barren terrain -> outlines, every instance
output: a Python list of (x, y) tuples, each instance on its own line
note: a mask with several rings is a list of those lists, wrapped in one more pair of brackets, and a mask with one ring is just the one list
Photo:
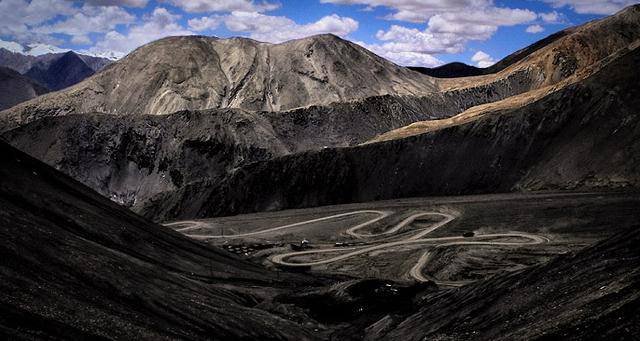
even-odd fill
[[(614, 234), (620, 226), (632, 225), (640, 200), (636, 194), (580, 193), (542, 193), (538, 194), (511, 194), (440, 198), (408, 199), (335, 206), (207, 219), (170, 222), (165, 224), (191, 238), (219, 246), (252, 260), (282, 269), (303, 268), (316, 272), (347, 275), (363, 278), (370, 277), (419, 281), (432, 280), (444, 286), (459, 286), (501, 271), (518, 270), (547, 260), (556, 255), (573, 251)], [(291, 250), (290, 244), (297, 245), (304, 239), (310, 240), (311, 249)], [(613, 214), (616, 225), (607, 225), (605, 215)], [(615, 207), (615, 214), (606, 211)]]

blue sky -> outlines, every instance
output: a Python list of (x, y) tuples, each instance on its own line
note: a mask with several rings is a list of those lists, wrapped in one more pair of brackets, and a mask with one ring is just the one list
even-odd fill
[(243, 36), (274, 43), (320, 33), (333, 33), (355, 42), (399, 64), (433, 66), (452, 61), (459, 61), (481, 66), (487, 66), (513, 52), (559, 30), (605, 16), (638, 1), (622, 0), (524, 0), (515, 1), (493, 0), (183, 0), (100, 0), (80, 1), (58, 0), (0, 0), (0, 46), (9, 46), (11, 41), (25, 45), (39, 43), (89, 53), (121, 56), (141, 45), (165, 36), (194, 34), (211, 35), (222, 37)]

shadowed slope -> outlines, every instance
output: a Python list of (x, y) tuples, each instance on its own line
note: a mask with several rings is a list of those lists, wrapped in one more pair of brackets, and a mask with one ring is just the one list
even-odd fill
[(216, 338), (279, 339), (308, 338), (308, 334), (298, 325), (253, 307), (259, 302), (280, 292), (282, 288), (308, 283), (301, 277), (290, 275), (284, 283), (263, 269), (188, 239), (166, 228), (150, 223), (47, 166), (0, 142), (0, 153), (3, 166), (0, 170), (0, 235), (3, 241), (0, 251), (2, 262), (0, 266), (0, 334), (9, 339), (76, 339), (80, 338), (161, 339), (205, 339)]
[(4, 109), (9, 108), (15, 105), (43, 94), (49, 91), (47, 88), (9, 68), (4, 67), (0, 67), (0, 109)]

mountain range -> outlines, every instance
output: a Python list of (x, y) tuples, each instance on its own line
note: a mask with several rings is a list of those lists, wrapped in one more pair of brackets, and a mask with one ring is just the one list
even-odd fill
[(401, 67), (352, 42), (327, 33), (273, 45), (245, 38), (182, 36), (156, 40), (113, 62), (70, 52), (29, 56), (0, 49), (0, 60), (20, 70), (0, 67), (0, 103), (7, 109), (0, 111), (0, 235), (4, 241), (0, 248), (0, 337), (8, 339), (89, 339), (432, 340), (538, 340), (633, 339), (640, 331), (639, 217), (640, 208), (640, 4), (605, 18), (564, 30), (511, 54), (487, 69), (456, 63), (431, 69)]
[[(524, 112), (565, 92), (577, 97), (576, 89), (595, 77), (608, 78), (606, 70), (620, 58), (632, 61), (636, 42), (640, 37), (640, 16), (635, 6), (613, 16), (560, 32), (499, 61), (489, 75), (457, 78), (433, 78), (392, 64), (347, 41), (331, 35), (316, 36), (279, 45), (263, 44), (247, 39), (220, 39), (195, 36), (167, 38), (140, 48), (107, 69), (66, 90), (42, 96), (0, 113), (0, 129), (8, 141), (81, 181), (109, 197), (140, 212), (173, 212), (173, 216), (186, 217), (214, 206), (220, 214), (250, 211), (259, 207), (281, 208), (334, 203), (324, 195), (297, 199), (287, 192), (287, 204), (278, 199), (287, 186), (268, 187), (262, 196), (245, 191), (242, 197), (208, 198), (209, 193), (227, 193), (226, 184), (232, 188), (247, 188), (236, 183), (246, 165), (259, 178), (256, 167), (269, 169), (271, 164), (298, 174), (320, 170), (344, 180), (350, 167), (379, 170), (388, 165), (390, 172), (398, 167), (397, 162), (376, 162), (377, 167), (353, 165), (347, 168), (339, 155), (359, 155), (370, 161), (395, 159), (402, 154), (388, 145), (407, 146), (407, 153), (415, 155), (413, 140), (400, 138), (434, 131), (438, 134), (479, 125), (511, 117), (504, 112)], [(467, 170), (480, 176), (456, 178), (458, 161), (442, 151), (439, 156), (451, 160), (452, 169), (438, 168), (442, 175), (415, 179), (449, 185), (443, 188), (390, 182), (385, 187), (362, 185), (364, 189), (335, 185), (350, 192), (334, 195), (345, 200), (369, 200), (430, 193), (459, 194), (530, 188), (590, 188), (608, 182), (636, 186), (637, 180), (623, 171), (632, 167), (633, 158), (620, 157), (620, 164), (610, 171), (593, 169), (588, 172), (558, 168), (563, 164), (553, 164), (545, 171), (573, 174), (555, 179), (555, 183), (519, 180), (533, 165), (521, 165), (517, 172), (503, 157)], [(634, 93), (635, 82), (626, 80), (615, 85), (623, 90), (614, 94)], [(506, 152), (513, 159), (513, 145), (505, 142), (486, 162)], [(376, 177), (369, 174), (350, 175), (352, 185)], [(521, 135), (498, 130), (490, 135), (509, 140)], [(407, 159), (406, 169), (429, 166), (422, 161)], [(416, 144), (419, 157), (426, 160), (423, 142)], [(352, 78), (357, 77), (367, 88), (354, 87)], [(550, 131), (529, 132), (534, 140)], [(531, 114), (538, 121), (550, 112)], [(320, 184), (321, 189), (333, 191), (334, 185)], [(371, 142), (391, 139), (399, 142), (376, 144)], [(192, 91), (208, 91), (206, 95), (191, 96)], [(589, 107), (588, 112), (596, 115), (598, 107)], [(476, 156), (475, 145), (466, 150)], [(142, 59), (155, 61), (149, 67)], [(516, 132), (523, 123), (513, 123)], [(286, 61), (294, 68), (279, 66)], [(309, 91), (322, 96), (308, 97)], [(341, 90), (341, 86), (351, 89), (351, 93)], [(268, 87), (282, 90), (270, 93)], [(419, 138), (434, 138), (427, 133)], [(189, 61), (176, 66), (178, 60)], [(164, 115), (175, 110), (188, 110)], [(190, 199), (183, 201), (186, 192)]]
[[(49, 50), (41, 51), (46, 53), (29, 54), (17, 51), (12, 51), (6, 48), (0, 48), (0, 66), (6, 69), (11, 69), (29, 79), (31, 83), (37, 83), (40, 88), (45, 88), (46, 91), (38, 90), (37, 95), (52, 91), (56, 91), (77, 83), (94, 74), (114, 61), (106, 58), (78, 54), (72, 51), (60, 52), (53, 50), (49, 54)], [(14, 87), (11, 93), (4, 92), (0, 94), (3, 104), (0, 109), (6, 109), (16, 104), (36, 97), (36, 93), (28, 89), (25, 89), (20, 80), (16, 80), (15, 86), (7, 77), (4, 81), (9, 87)]]

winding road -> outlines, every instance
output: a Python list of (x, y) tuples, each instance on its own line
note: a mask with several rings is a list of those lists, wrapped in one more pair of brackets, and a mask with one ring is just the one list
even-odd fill
[[(207, 235), (187, 234), (187, 232), (199, 229), (212, 229), (204, 222), (191, 220), (169, 223), (164, 226), (188, 225), (177, 230), (192, 238), (201, 240), (222, 238), (231, 239), (253, 236), (348, 216), (367, 214), (374, 214), (378, 216), (344, 230), (346, 235), (372, 244), (348, 247), (333, 247), (285, 253), (271, 256), (270, 260), (276, 264), (289, 267), (309, 267), (328, 264), (367, 254), (384, 249), (391, 249), (409, 245), (417, 245), (422, 244), (429, 245), (430, 249), (422, 255), (408, 273), (410, 277), (421, 282), (432, 281), (440, 285), (449, 286), (459, 286), (469, 283), (469, 281), (441, 281), (425, 275), (422, 271), (431, 258), (433, 250), (437, 248), (464, 245), (521, 246), (540, 244), (550, 241), (545, 237), (532, 234), (519, 232), (484, 234), (477, 234), (472, 237), (452, 236), (432, 238), (425, 238), (429, 234), (446, 225), (457, 217), (455, 214), (440, 212), (419, 212), (411, 215), (384, 231), (379, 233), (360, 232), (365, 228), (392, 215), (393, 211), (367, 210), (358, 210), (275, 227), (251, 232), (229, 235)], [(401, 231), (419, 218), (428, 217), (439, 217), (443, 219), (425, 228), (414, 230), (412, 234), (394, 240), (386, 241), (396, 235), (401, 236), (407, 233)], [(295, 257), (331, 253), (341, 253), (335, 256), (307, 262), (292, 262), (287, 260)], [(511, 241), (495, 241), (506, 237)], [(524, 239), (524, 241), (513, 241), (513, 239)], [(390, 238), (378, 239), (389, 235)]]

